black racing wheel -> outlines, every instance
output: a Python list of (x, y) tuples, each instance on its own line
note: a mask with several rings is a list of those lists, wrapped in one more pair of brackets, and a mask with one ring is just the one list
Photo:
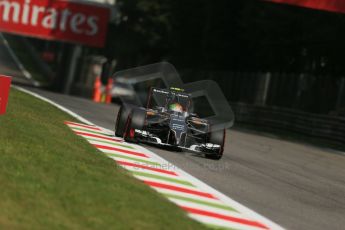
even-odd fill
[(136, 142), (135, 137), (135, 129), (137, 129), (142, 130), (145, 124), (146, 118), (146, 111), (142, 109), (136, 108), (138, 109), (133, 109), (131, 113), (129, 115), (126, 122), (125, 128), (125, 132), (123, 136), (126, 141), (131, 142)]
[(125, 132), (126, 124), (128, 117), (130, 114), (132, 110), (131, 106), (124, 104), (120, 107), (120, 109), (117, 116), (115, 127), (115, 136), (119, 137), (123, 137), (123, 136)]
[(208, 142), (214, 144), (218, 145), (221, 147), (213, 153), (209, 153), (205, 155), (206, 158), (215, 160), (219, 160), (223, 156), (225, 139), (226, 130), (225, 129), (223, 130), (218, 130), (210, 133), (209, 135)]

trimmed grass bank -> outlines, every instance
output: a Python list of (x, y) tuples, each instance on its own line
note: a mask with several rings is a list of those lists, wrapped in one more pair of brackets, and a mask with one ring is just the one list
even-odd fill
[(63, 121), (74, 119), (52, 106), (19, 91), (11, 89), (8, 111), (5, 116), (0, 116), (0, 229), (60, 229), (64, 228), (71, 229), (203, 229), (203, 226), (189, 219), (183, 211), (137, 180), (115, 165), (114, 161), (99, 152), (84, 140), (76, 135), (65, 125)]

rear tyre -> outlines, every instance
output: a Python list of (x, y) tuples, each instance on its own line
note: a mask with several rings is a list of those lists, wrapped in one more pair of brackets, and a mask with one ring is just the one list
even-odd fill
[(208, 142), (214, 144), (218, 145), (220, 146), (219, 150), (214, 152), (215, 153), (207, 154), (205, 156), (206, 158), (215, 160), (219, 160), (222, 158), (224, 150), (225, 136), (226, 131), (224, 130), (219, 130), (210, 133), (209, 136)]
[(123, 104), (120, 108), (120, 109), (117, 116), (115, 127), (115, 136), (119, 137), (123, 137), (124, 133), (125, 133), (126, 123), (129, 115), (130, 115), (132, 108), (129, 106), (125, 104)]

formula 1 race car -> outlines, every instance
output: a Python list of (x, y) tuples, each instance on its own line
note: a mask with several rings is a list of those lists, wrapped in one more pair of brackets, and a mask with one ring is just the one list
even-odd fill
[(212, 124), (206, 119), (200, 118), (197, 114), (192, 112), (193, 102), (191, 96), (183, 90), (179, 88), (161, 89), (163, 88), (151, 88), (148, 98), (147, 108), (126, 104), (122, 105), (118, 113), (115, 128), (115, 136), (122, 137), (129, 142), (144, 142), (167, 146), (172, 146), (181, 149), (205, 154), (206, 158), (218, 160), (222, 157), (224, 149), (225, 133), (225, 129), (215, 130), (212, 131)]

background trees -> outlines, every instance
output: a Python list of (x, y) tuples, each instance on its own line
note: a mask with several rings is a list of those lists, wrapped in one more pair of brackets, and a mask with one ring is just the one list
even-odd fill
[[(172, 62), (182, 74), (185, 81), (203, 78), (211, 78), (225, 85), (229, 85), (230, 81), (225, 78), (232, 78), (231, 82), (237, 82), (239, 87), (245, 90), (247, 86), (252, 89), (256, 83), (247, 75), (239, 76), (241, 83), (226, 72), (257, 73), (273, 72), (271, 73), (295, 74), (294, 79), (277, 75), (276, 86), (271, 86), (272, 105), (285, 106), (320, 113), (327, 113), (331, 112), (339, 99), (340, 82), (345, 72), (344, 58), (345, 44), (345, 19), (344, 15), (254, 0), (231, 1), (227, 0), (208, 1), (204, 0), (119, 0), (117, 5), (120, 15), (118, 23), (110, 26), (107, 46), (104, 51), (108, 58), (117, 60), (117, 68), (121, 69), (166, 60)], [(253, 99), (241, 99), (240, 95), (231, 94), (228, 100), (249, 102)], [(284, 88), (287, 81), (291, 89), (277, 90), (278, 85)], [(272, 93), (277, 91), (284, 92), (280, 95)], [(288, 99), (286, 94), (295, 96)]]
[(107, 55), (118, 59), (120, 65), (126, 67), (166, 59), (171, 61), (183, 68), (225, 69), (249, 71), (265, 70), (270, 71), (307, 72), (340, 74), (344, 72), (342, 61), (345, 33), (345, 19), (344, 15), (282, 5), (255, 0), (234, 1), (220, 0), (215, 1), (197, 0), (184, 1), (180, 0), (119, 0), (118, 5), (121, 16), (117, 25), (111, 25), (106, 51)]

